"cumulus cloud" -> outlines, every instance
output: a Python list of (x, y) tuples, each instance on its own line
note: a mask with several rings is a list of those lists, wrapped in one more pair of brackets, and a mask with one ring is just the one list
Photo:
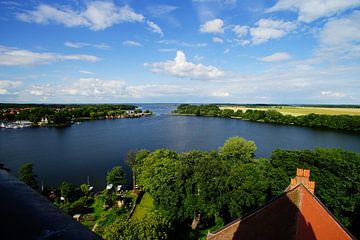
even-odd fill
[(162, 37), (163, 35), (162, 29), (155, 23), (151, 21), (147, 20), (146, 22), (151, 31), (158, 34)]
[(261, 61), (266, 62), (276, 62), (285, 61), (291, 59), (291, 55), (286, 52), (278, 52), (273, 54), (260, 58)]
[(231, 30), (236, 34), (238, 38), (240, 38), (244, 37), (248, 34), (249, 30), (249, 27), (247, 26), (236, 25), (234, 26), (233, 26)]
[(79, 48), (88, 47), (92, 47), (100, 49), (110, 49), (110, 46), (106, 45), (108, 44), (102, 43), (98, 44), (94, 44), (82, 42), (72, 42), (68, 41), (64, 43), (65, 46), (71, 48)]
[(101, 60), (97, 57), (92, 55), (81, 54), (77, 55), (68, 55), (46, 52), (42, 53), (10, 47), (4, 46), (0, 46), (0, 65), (11, 66), (25, 65), (38, 64), (44, 64), (56, 61), (69, 60), (84, 61), (91, 62), (95, 62)]
[(213, 37), (212, 40), (214, 43), (223, 43), (224, 42), (222, 38), (217, 37)]
[(224, 23), (222, 19), (213, 19), (215, 20), (208, 21), (204, 23), (204, 24), (200, 26), (200, 30), (198, 30), (202, 33), (223, 33), (224, 31), (223, 27)]
[(12, 90), (13, 90), (20, 86), (23, 83), (20, 81), (14, 81), (4, 80), (0, 80), (0, 95), (11, 94), (13, 94)]
[(139, 42), (131, 40), (126, 40), (128, 41), (123, 41), (123, 45), (133, 47), (140, 47), (143, 45)]
[(79, 26), (84, 27), (88, 27), (92, 30), (96, 31), (105, 29), (119, 23), (126, 22), (144, 22), (144, 16), (135, 12), (134, 10), (127, 5), (121, 7), (116, 5), (112, 2), (96, 1), (88, 1), (86, 7), (86, 8), (79, 11), (74, 10), (68, 7), (62, 6), (55, 7), (43, 3), (33, 10), (25, 11), (17, 14), (17, 19), (27, 22), (32, 22), (40, 24), (47, 24), (52, 22), (64, 25), (68, 27), (75, 27)]
[(198, 79), (203, 80), (207, 80), (219, 78), (225, 76), (225, 72), (215, 67), (210, 65), (206, 66), (202, 64), (195, 64), (191, 62), (187, 61), (185, 54), (181, 51), (177, 51), (175, 59), (170, 61), (151, 63), (145, 63), (144, 66), (149, 67), (152, 73), (165, 73), (175, 77), (182, 78)]
[(296, 27), (296, 24), (292, 22), (280, 20), (270, 19), (260, 19), (260, 20), (256, 22), (255, 27), (251, 28), (250, 29), (250, 34), (252, 38), (252, 42), (254, 45), (266, 42), (270, 40), (271, 39), (277, 39), (282, 37), (286, 35)]
[(279, 0), (275, 5), (267, 10), (267, 12), (272, 12), (285, 10), (294, 11), (298, 13), (298, 20), (305, 22), (311, 22), (319, 18), (333, 15), (344, 10), (356, 7), (360, 5), (360, 0), (308, 0), (304, 1), (294, 0)]

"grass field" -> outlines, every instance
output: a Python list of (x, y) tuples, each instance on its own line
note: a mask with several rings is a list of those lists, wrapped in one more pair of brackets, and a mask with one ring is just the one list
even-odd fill
[(132, 216), (130, 217), (133, 219), (142, 219), (145, 215), (147, 213), (153, 209), (154, 208), (153, 201), (152, 197), (147, 193), (144, 193), (140, 202), (136, 207), (136, 208)]
[(235, 111), (240, 110), (244, 112), (249, 109), (264, 110), (264, 111), (269, 110), (274, 110), (279, 112), (285, 115), (286, 114), (295, 116), (311, 114), (312, 113), (316, 114), (335, 115), (355, 115), (360, 116), (360, 108), (337, 108), (315, 107), (310, 107), (282, 106), (278, 106), (260, 107), (256, 107), (256, 108), (241, 106), (242, 105), (236, 106), (229, 106), (223, 105), (225, 106), (220, 106), (220, 109), (231, 109)]

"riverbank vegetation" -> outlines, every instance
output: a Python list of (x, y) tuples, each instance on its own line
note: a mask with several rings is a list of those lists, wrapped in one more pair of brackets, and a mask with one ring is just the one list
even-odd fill
[[(275, 150), (269, 159), (255, 157), (256, 144), (239, 137), (232, 137), (216, 150), (204, 151), (195, 150), (181, 153), (167, 149), (158, 149), (154, 151), (141, 150), (134, 154), (129, 154), (136, 181), (135, 190), (119, 190), (114, 186), (94, 194), (86, 184), (76, 188), (66, 183), (61, 184), (60, 189), (46, 194), (50, 198), (54, 194), (53, 202), (70, 215), (81, 214), (80, 222), (108, 240), (117, 239), (204, 239), (209, 231), (213, 231), (259, 207), (269, 200), (282, 194), (290, 183), (290, 179), (295, 175), (296, 168), (311, 169), (311, 180), (316, 182), (315, 194), (336, 217), (343, 224), (356, 236), (360, 237), (360, 155), (354, 152), (337, 149), (293, 150)], [(120, 167), (115, 167), (107, 176), (108, 184), (114, 181), (118, 184), (124, 184), (123, 174)]]
[(244, 112), (239, 108), (236, 112), (232, 109), (221, 109), (216, 105), (212, 104), (208, 105), (196, 105), (182, 104), (177, 107), (177, 109), (172, 113), (180, 115), (186, 115), (205, 116), (229, 118), (236, 118), (246, 120), (269, 123), (287, 125), (294, 125), (308, 127), (326, 128), (331, 129), (351, 131), (356, 132), (360, 132), (360, 116), (342, 115), (335, 115), (315, 114), (313, 113), (306, 115), (293, 116), (288, 114), (284, 115), (276, 110), (266, 110), (248, 109)]
[(303, 105), (299, 106), (281, 105), (219, 105), (220, 110), (229, 109), (236, 111), (241, 109), (244, 113), (247, 110), (264, 110), (262, 111), (274, 110), (284, 115), (290, 115), (295, 116), (312, 114), (339, 115), (355, 115), (360, 116), (360, 106), (358, 105), (315, 105)]
[(134, 105), (118, 104), (105, 104), (83, 105), (52, 105), (16, 104), (0, 104), (0, 121), (6, 122), (19, 121), (23, 120), (32, 122), (34, 126), (50, 126), (61, 127), (68, 126), (72, 123), (79, 121), (89, 120), (122, 118), (148, 116), (152, 114), (152, 112), (148, 110), (143, 111)]

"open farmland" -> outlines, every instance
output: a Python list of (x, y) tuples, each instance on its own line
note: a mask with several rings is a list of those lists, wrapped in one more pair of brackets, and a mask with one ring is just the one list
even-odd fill
[(238, 105), (239, 106), (227, 105), (218, 106), (223, 110), (224, 109), (231, 109), (235, 111), (240, 110), (244, 112), (249, 109), (256, 110), (263, 110), (265, 111), (270, 110), (274, 110), (279, 112), (285, 115), (286, 114), (296, 116), (305, 115), (313, 113), (315, 114), (336, 115), (353, 115), (360, 116), (360, 108), (340, 108), (314, 107), (292, 106), (269, 106), (253, 107), (249, 107)]

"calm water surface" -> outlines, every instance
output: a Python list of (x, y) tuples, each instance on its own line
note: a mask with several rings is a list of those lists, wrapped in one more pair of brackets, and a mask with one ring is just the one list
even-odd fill
[(166, 148), (173, 149), (180, 152), (194, 149), (209, 150), (215, 149), (222, 145), (225, 140), (232, 136), (239, 136), (255, 141), (258, 148), (256, 153), (257, 157), (269, 157), (275, 148), (288, 149), (314, 149), (315, 147), (338, 148), (360, 152), (360, 135), (356, 134), (329, 130), (314, 129), (290, 126), (284, 126), (251, 122), (231, 119), (199, 117), (171, 116), (167, 114), (176, 107), (172, 104), (159, 104), (157, 105), (140, 105), (145, 109), (149, 108), (156, 112), (156, 116), (136, 119), (102, 120), (85, 122), (62, 129), (50, 128), (0, 129), (0, 162), (4, 163), (15, 175), (20, 165), (26, 162), (30, 162), (34, 164), (36, 174), (47, 185), (57, 185), (63, 180), (78, 184), (86, 182), (89, 175), (91, 184), (98, 188), (104, 187), (106, 171), (115, 165), (121, 164), (129, 176), (129, 169), (124, 162), (128, 150)]

